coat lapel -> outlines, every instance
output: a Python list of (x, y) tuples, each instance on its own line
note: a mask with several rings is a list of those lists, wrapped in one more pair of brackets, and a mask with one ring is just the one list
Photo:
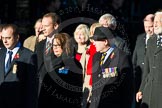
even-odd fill
[(14, 65), (17, 60), (18, 62), (23, 52), (22, 49), (23, 51), (23, 47), (20, 47), (16, 54), (15, 55), (12, 61), (8, 71), (6, 75), (4, 76), (6, 76), (10, 73), (12, 72), (13, 65)]
[(155, 54), (156, 54), (162, 51), (162, 46), (161, 46), (157, 48), (156, 49)]
[(116, 54), (115, 55), (116, 51), (116, 48), (114, 48), (114, 49), (110, 54), (103, 65), (104, 68), (108, 68), (106, 67), (110, 66), (110, 64), (112, 60), (115, 56)]
[(100, 67), (100, 59), (102, 55), (102, 54), (98, 52), (97, 54), (96, 52), (96, 58), (95, 56), (94, 61), (96, 61), (96, 62), (92, 64), (94, 64), (93, 67), (96, 73), (96, 71), (99, 72), (97, 71)]
[(106, 65), (106, 67), (109, 66), (112, 59), (111, 57), (114, 52), (115, 51), (111, 52), (111, 53), (107, 59), (106, 60), (104, 64), (103, 65), (104, 69)]
[[(158, 47), (157, 46), (157, 45), (154, 46), (156, 47), (155, 50), (156, 48), (155, 53), (156, 54), (162, 51), (162, 46)], [(156, 45), (157, 41), (157, 35), (155, 39), (154, 37), (154, 42)], [(153, 44), (152, 43), (152, 45), (153, 45)]]
[(142, 39), (143, 42), (141, 44), (142, 49), (144, 49), (143, 52), (145, 55), (147, 46), (146, 43), (146, 34), (143, 35), (143, 41)]
[(2, 51), (0, 55), (0, 61), (1, 59), (0, 66), (0, 70), (1, 68), (0, 73), (0, 84), (4, 81), (5, 71), (5, 62), (6, 50), (5, 49), (1, 49)]
[(46, 43), (46, 39), (44, 40), (37, 44), (40, 44), (36, 47), (38, 47), (36, 51), (38, 58), (38, 70), (40, 70), (44, 63), (44, 55)]

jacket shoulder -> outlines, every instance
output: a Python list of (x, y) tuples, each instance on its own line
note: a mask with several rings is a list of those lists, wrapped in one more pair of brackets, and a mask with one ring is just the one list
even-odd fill
[(26, 55), (31, 55), (36, 54), (34, 52), (27, 48), (23, 47), (21, 47), (22, 51), (25, 52)]
[(137, 40), (140, 39), (142, 39), (146, 37), (146, 33), (142, 33), (137, 36)]

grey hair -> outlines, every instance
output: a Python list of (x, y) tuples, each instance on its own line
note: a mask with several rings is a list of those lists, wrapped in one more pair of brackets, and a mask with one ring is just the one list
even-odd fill
[(107, 13), (103, 15), (99, 18), (99, 22), (103, 19), (107, 20), (108, 21), (108, 25), (117, 26), (116, 18), (112, 15), (108, 13)]

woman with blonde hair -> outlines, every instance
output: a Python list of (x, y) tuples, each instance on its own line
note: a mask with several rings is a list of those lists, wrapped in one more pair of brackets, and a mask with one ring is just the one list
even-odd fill
[(90, 101), (91, 92), (92, 88), (92, 60), (93, 56), (96, 52), (96, 49), (93, 43), (94, 42), (92, 38), (93, 38), (94, 32), (96, 27), (98, 27), (103, 26), (97, 22), (96, 22), (94, 23), (90, 26), (90, 33), (89, 37), (90, 41), (90, 44), (87, 50), (86, 55), (87, 62), (85, 76), (84, 80), (84, 84), (83, 85), (85, 90), (84, 91), (85, 96), (86, 94), (85, 98), (87, 102), (86, 105), (87, 103), (86, 107), (89, 103)]
[(86, 73), (87, 77), (86, 82), (88, 86), (92, 86), (92, 76), (91, 78), (92, 74), (92, 58), (95, 53), (96, 53), (96, 49), (93, 43), (93, 38), (92, 40), (94, 33), (96, 27), (101, 27), (102, 25), (97, 22), (95, 23), (93, 23), (90, 27), (90, 35), (89, 39), (90, 37), (90, 42), (91, 42), (89, 47), (87, 51), (87, 57), (88, 55), (87, 59), (88, 57), (87, 68)]
[(74, 37), (76, 44), (74, 45), (75, 53), (75, 57), (82, 65), (83, 71), (83, 75), (85, 74), (86, 66), (86, 52), (88, 48), (89, 44), (89, 34), (90, 36), (89, 27), (85, 24), (81, 24), (77, 26), (74, 32)]

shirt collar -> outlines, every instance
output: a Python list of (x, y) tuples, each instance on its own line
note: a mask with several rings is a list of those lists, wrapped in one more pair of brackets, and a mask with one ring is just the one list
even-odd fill
[(48, 37), (47, 38), (46, 42), (48, 42), (48, 40), (51, 44), (53, 40), (53, 39), (55, 35), (56, 34), (51, 34), (54, 36)]
[(149, 39), (150, 37), (150, 35), (146, 34), (146, 39)]
[(13, 55), (15, 55), (21, 46), (21, 43), (19, 41), (14, 48), (12, 50), (8, 49), (7, 50), (6, 54), (8, 51), (12, 51), (13, 53)]
[(115, 48), (111, 47), (106, 51), (106, 55), (104, 61), (105, 63), (106, 60), (110, 55), (114, 49)]

